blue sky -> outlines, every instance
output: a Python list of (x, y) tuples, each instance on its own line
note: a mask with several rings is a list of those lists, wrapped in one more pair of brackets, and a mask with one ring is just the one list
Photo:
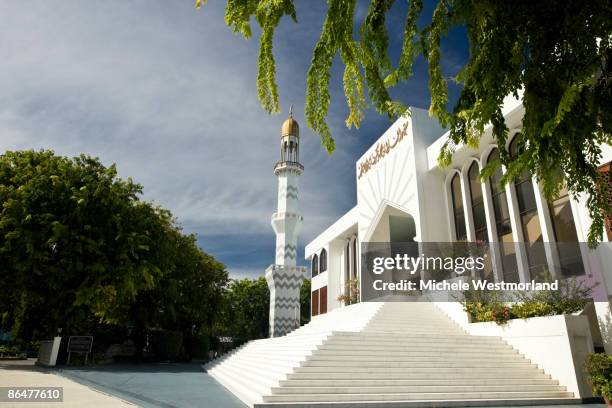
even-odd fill
[[(274, 259), (274, 236), (269, 219), (276, 206), (276, 180), (271, 170), (278, 157), (280, 128), (290, 104), (294, 104), (294, 114), (301, 127), (301, 160), (306, 169), (301, 184), (300, 207), (306, 221), (299, 242), (299, 259), (303, 258), (303, 246), (355, 204), (355, 161), (389, 125), (389, 121), (370, 109), (360, 130), (348, 130), (343, 123), (348, 112), (342, 95), (341, 64), (334, 64), (331, 89), (332, 103), (329, 122), (338, 149), (331, 157), (322, 149), (319, 138), (308, 129), (303, 115), (306, 74), (327, 8), (325, 1), (297, 0), (298, 25), (287, 19), (281, 22), (274, 44), (282, 114), (270, 116), (260, 109), (255, 87), (258, 32), (247, 42), (223, 24), (224, 1), (211, 1), (198, 12), (190, 0), (168, 2), (163, 0), (99, 1), (64, 0), (60, 2), (8, 0), (0, 2), (3, 30), (0, 42), (0, 144), (3, 150), (28, 149), (53, 149), (59, 154), (73, 156), (83, 152), (100, 158), (107, 166), (116, 162), (120, 177), (131, 177), (144, 186), (144, 198), (172, 210), (186, 232), (197, 233), (201, 247), (226, 264), (232, 277), (258, 277)], [(393, 91), (393, 95), (410, 105), (428, 108), (426, 64), (419, 58), (410, 82)], [(463, 30), (455, 30), (444, 40), (442, 66), (446, 75), (454, 75), (467, 59), (467, 44)], [(389, 18), (392, 57), (397, 60), (406, 5), (398, 1)], [(361, 1), (357, 10), (358, 18), (363, 17), (369, 3)], [(430, 16), (432, 4), (427, 2), (421, 24)], [(451, 100), (457, 97), (459, 89), (453, 84), (450, 89)]]

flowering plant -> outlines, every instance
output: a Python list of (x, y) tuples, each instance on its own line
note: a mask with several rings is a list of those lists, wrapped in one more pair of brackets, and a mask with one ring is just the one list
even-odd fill
[(337, 300), (347, 305), (358, 303), (360, 302), (360, 288), (359, 281), (356, 277), (355, 279), (351, 279), (345, 282), (345, 288), (344, 293), (338, 296)]

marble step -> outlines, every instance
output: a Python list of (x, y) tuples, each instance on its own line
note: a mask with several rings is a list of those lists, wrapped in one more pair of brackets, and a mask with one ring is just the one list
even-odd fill
[(345, 355), (323, 354), (319, 352), (307, 357), (306, 361), (310, 362), (319, 361), (330, 361), (351, 362), (355, 361), (366, 362), (379, 362), (383, 363), (392, 362), (423, 362), (442, 363), (446, 361), (450, 363), (457, 363), (466, 361), (479, 362), (523, 362), (527, 361), (522, 356), (515, 354), (503, 355), (505, 354), (496, 354), (479, 356), (471, 355), (463, 355), (459, 353), (446, 355), (433, 354), (425, 355), (412, 354), (410, 355), (399, 355), (395, 354), (383, 355), (365, 355), (357, 353), (352, 355)]
[[(365, 331), (361, 332), (336, 332), (326, 340), (327, 341), (338, 338), (353, 338), (365, 339), (388, 338), (396, 340), (403, 339), (409, 340), (423, 338), (423, 336), (409, 333), (381, 332), (372, 332)], [(457, 339), (466, 339), (478, 341), (488, 341), (501, 340), (501, 337), (487, 336), (473, 336), (463, 332), (441, 336), (437, 334), (429, 336), (430, 338)]]
[(361, 393), (351, 394), (299, 394), (277, 395), (266, 395), (262, 398), (264, 402), (283, 402), (287, 403), (296, 402), (350, 402), (377, 401), (399, 401), (422, 400), (430, 401), (447, 400), (491, 400), (548, 398), (552, 399), (561, 398), (569, 398), (574, 397), (572, 393), (564, 391), (517, 391), (513, 392), (472, 392), (420, 393), (400, 393), (378, 394), (365, 394)]
[(355, 343), (365, 345), (405, 345), (442, 344), (465, 345), (473, 344), (486, 345), (497, 345), (506, 344), (498, 340), (499, 341), (489, 340), (478, 340), (463, 336), (431, 337), (427, 337), (421, 336), (417, 338), (410, 338), (395, 336), (383, 336), (364, 338), (348, 337), (335, 337), (322, 344), (324, 345), (333, 344), (350, 344)]
[[(438, 400), (434, 402), (422, 400), (400, 401), (332, 402), (294, 402), (290, 403), (290, 408), (430, 408), (434, 407), (439, 408), (485, 407), (532, 407), (541, 406), (544, 408), (549, 408), (552, 406), (559, 408), (566, 405), (572, 405), (576, 406), (582, 403), (581, 398), (539, 398), (503, 399), (488, 400), (484, 399), (472, 400)], [(253, 408), (286, 408), (288, 404), (284, 403), (262, 402), (253, 404)]]
[(267, 393), (272, 385), (278, 385), (268, 377), (268, 373), (264, 370), (260, 371), (252, 370), (246, 370), (242, 369), (238, 366), (227, 365), (214, 374), (218, 375), (220, 373), (233, 380), (241, 382), (251, 390), (261, 393)]
[(245, 362), (250, 362), (256, 364), (268, 365), (272, 366), (281, 367), (295, 367), (299, 366), (300, 362), (305, 360), (305, 356), (296, 356), (292, 357), (282, 356), (275, 356), (252, 354), (241, 356), (240, 361)]
[(471, 393), (492, 392), (547, 391), (566, 391), (566, 388), (555, 385), (546, 384), (542, 385), (523, 384), (517, 385), (498, 384), (494, 385), (425, 385), (417, 386), (413, 385), (409, 386), (360, 386), (303, 386), (299, 387), (293, 386), (272, 387), (271, 391), (272, 395), (299, 394), (385, 394), (391, 393), (395, 394), (402, 393), (456, 393), (467, 392)]
[[(474, 377), (479, 376), (486, 377), (493, 373), (500, 373), (500, 368), (498, 364), (494, 364), (489, 366), (433, 366), (429, 365), (416, 366), (412, 365), (404, 366), (348, 366), (344, 365), (328, 366), (301, 366), (294, 369), (293, 373), (344, 373), (348, 372), (357, 373), (404, 373), (408, 372), (413, 373), (440, 373), (459, 375), (470, 375)], [(513, 373), (524, 375), (529, 375), (536, 372), (535, 365), (523, 364), (515, 364), (507, 367), (503, 367), (503, 373), (509, 375)], [(539, 371), (543, 373), (543, 369)]]
[(424, 368), (489, 368), (487, 367), (502, 369), (517, 367), (535, 368), (536, 365), (527, 360), (519, 359), (512, 361), (478, 360), (441, 360), (431, 361), (423, 360), (419, 361), (413, 360), (391, 361), (362, 361), (356, 360), (342, 360), (338, 361), (330, 360), (308, 360), (301, 363), (301, 367), (342, 367), (348, 369), (353, 369), (353, 367), (366, 368), (372, 367), (391, 368), (399, 368), (410, 369), (423, 367)]
[(524, 370), (515, 369), (502, 371), (492, 369), (482, 369), (478, 370), (470, 369), (434, 369), (426, 370), (422, 369), (406, 370), (364, 370), (360, 371), (350, 370), (340, 370), (332, 371), (312, 370), (298, 368), (295, 373), (291, 373), (287, 374), (287, 380), (320, 380), (324, 381), (339, 380), (365, 380), (369, 381), (379, 380), (384, 381), (399, 380), (422, 381), (437, 380), (442, 381), (451, 379), (455, 379), (459, 380), (465, 378), (476, 381), (495, 381), (502, 382), (506, 380), (530, 381), (533, 380), (550, 380), (551, 376), (545, 373), (540, 369), (530, 369)]
[[(463, 355), (475, 357), (479, 357), (489, 353), (483, 353), (483, 348), (469, 348), (459, 349), (450, 347), (441, 349), (436, 347), (429, 347), (413, 348), (407, 347), (394, 349), (362, 347), (358, 348), (332, 348), (323, 346), (316, 350), (316, 355), (333, 355), (337, 356), (346, 355), (385, 356), (391, 355), (396, 356), (408, 356), (412, 355), (425, 356), (431, 356), (440, 355), (444, 356), (453, 355)], [(494, 355), (519, 355), (518, 351), (510, 347), (504, 348), (500, 348), (494, 349)], [(486, 350), (491, 353), (491, 348)], [(268, 352), (274, 352), (272, 349)]]
[(381, 350), (393, 352), (396, 351), (423, 351), (458, 352), (477, 352), (481, 354), (488, 352), (495, 352), (505, 350), (514, 350), (512, 347), (504, 343), (489, 343), (451, 342), (430, 342), (408, 343), (410, 342), (402, 343), (382, 344), (378, 342), (338, 341), (330, 341), (318, 346), (315, 350), (330, 350), (339, 351), (344, 350), (348, 351), (363, 350)]
[(465, 331), (459, 328), (449, 327), (451, 328), (436, 326), (426, 326), (404, 325), (396, 324), (394, 325), (374, 325), (364, 329), (364, 333), (381, 332), (395, 332), (397, 331), (402, 333), (411, 332), (434, 333), (463, 334), (466, 334)]
[(338, 339), (351, 339), (356, 338), (361, 340), (386, 339), (396, 341), (417, 341), (434, 340), (449, 341), (462, 340), (476, 342), (497, 342), (502, 341), (500, 337), (478, 336), (472, 336), (463, 332), (441, 333), (419, 333), (412, 331), (401, 332), (397, 331), (364, 331), (358, 334), (351, 332), (338, 332), (328, 338), (325, 342)]
[(235, 377), (228, 374), (224, 372), (220, 372), (215, 374), (213, 378), (235, 395), (239, 399), (243, 401), (253, 401), (257, 402), (262, 401), (262, 395), (265, 395), (266, 391), (262, 394), (258, 389), (249, 386), (248, 382), (242, 381), (237, 381)]
[[(501, 383), (508, 385), (558, 385), (558, 381), (547, 378), (507, 378), (503, 377), (493, 378), (456, 378), (450, 379), (440, 376), (424, 379), (420, 378), (416, 379), (375, 379), (371, 378), (365, 379), (358, 379), (352, 378), (348, 379), (291, 379), (279, 381), (279, 385), (285, 387), (347, 387), (355, 386), (357, 387), (380, 386), (428, 386), (432, 384), (443, 386), (487, 385), (497, 385)], [(499, 380), (503, 378), (503, 382)]]

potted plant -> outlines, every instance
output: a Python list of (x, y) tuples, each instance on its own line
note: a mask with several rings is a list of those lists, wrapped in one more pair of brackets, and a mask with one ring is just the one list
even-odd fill
[(584, 364), (588, 377), (588, 380), (592, 387), (593, 393), (596, 396), (602, 396), (606, 402), (607, 406), (612, 407), (612, 355), (602, 354), (590, 354), (587, 358)]
[(356, 278), (348, 280), (345, 284), (345, 288), (344, 293), (338, 296), (337, 300), (341, 302), (345, 305), (349, 305), (359, 303), (360, 299), (360, 291), (359, 280)]

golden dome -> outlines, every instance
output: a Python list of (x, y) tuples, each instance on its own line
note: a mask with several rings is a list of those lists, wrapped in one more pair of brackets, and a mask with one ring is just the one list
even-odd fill
[(290, 110), (289, 116), (285, 121), (282, 126), (281, 131), (281, 137), (289, 135), (299, 137), (299, 126), (296, 120), (293, 118), (292, 113), (292, 106)]

